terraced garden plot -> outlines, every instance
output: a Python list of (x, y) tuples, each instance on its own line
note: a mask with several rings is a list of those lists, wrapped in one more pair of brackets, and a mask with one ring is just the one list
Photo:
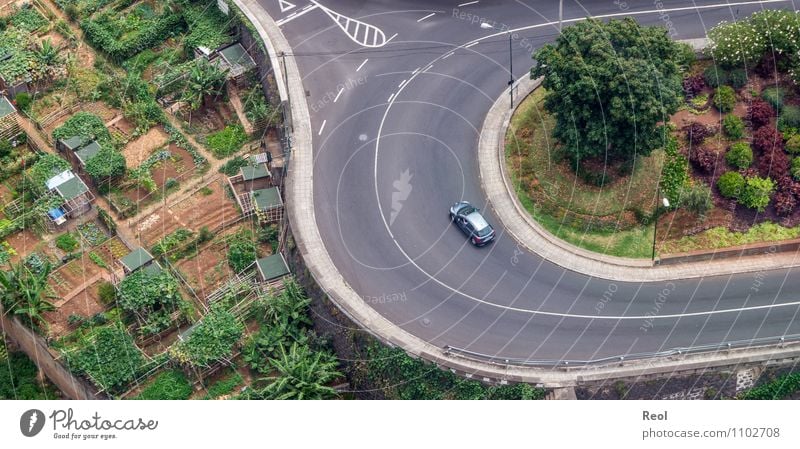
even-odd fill
[(159, 240), (177, 229), (182, 227), (197, 232), (203, 227), (213, 230), (231, 224), (240, 218), (239, 212), (234, 202), (225, 195), (222, 181), (218, 180), (209, 184), (205, 195), (202, 188), (183, 201), (168, 208), (160, 207), (137, 222), (135, 228), (144, 246), (151, 246)]

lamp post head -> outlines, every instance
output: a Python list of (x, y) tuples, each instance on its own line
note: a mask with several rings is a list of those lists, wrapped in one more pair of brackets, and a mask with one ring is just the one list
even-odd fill
[(668, 208), (670, 207), (670, 203), (668, 199), (669, 198), (664, 197), (663, 199), (662, 197), (662, 202), (664, 206), (664, 207)]
[(484, 29), (493, 29), (494, 27), (490, 24), (486, 22), (482, 22), (480, 25), (481, 28)]

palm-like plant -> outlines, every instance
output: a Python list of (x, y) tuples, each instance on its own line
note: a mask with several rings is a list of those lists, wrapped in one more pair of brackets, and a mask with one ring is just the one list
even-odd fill
[(209, 98), (219, 95), (226, 77), (226, 72), (204, 59), (200, 59), (192, 67), (186, 79), (183, 99), (188, 102), (191, 110), (197, 110), (201, 106), (205, 106)]
[(337, 394), (336, 390), (326, 385), (337, 378), (341, 377), (341, 373), (336, 370), (337, 364), (335, 359), (330, 353), (322, 351), (313, 352), (308, 346), (294, 343), (288, 351), (281, 345), (280, 350), (280, 358), (269, 360), (279, 375), (260, 379), (269, 383), (261, 392), (261, 396), (267, 399), (284, 400), (292, 399), (301, 400), (315, 400), (335, 398)]
[(21, 261), (15, 265), (11, 265), (9, 270), (0, 272), (0, 299), (7, 312), (23, 316), (30, 327), (37, 328), (42, 325), (47, 329), (47, 323), (43, 314), (56, 309), (50, 300), (56, 297), (47, 284), (47, 280), (52, 268), (49, 262), (45, 263), (40, 271), (35, 271), (26, 266), (24, 262)]
[(44, 66), (49, 67), (59, 64), (61, 61), (58, 51), (53, 45), (49, 38), (42, 42), (40, 47), (36, 53), (36, 58), (40, 64)]

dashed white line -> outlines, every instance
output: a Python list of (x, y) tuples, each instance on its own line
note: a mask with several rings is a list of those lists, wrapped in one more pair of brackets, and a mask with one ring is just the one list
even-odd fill
[(387, 102), (391, 103), (391, 102), (395, 95), (396, 94), (392, 93), (387, 101)]
[(322, 124), (319, 131), (318, 135), (320, 135), (322, 134), (324, 129), (326, 125), (327, 120), (323, 120)]
[(454, 52), (451, 52), (447, 54), (441, 59), (446, 59), (454, 54)]
[(417, 67), (412, 73), (412, 75), (415, 75), (421, 68), (422, 67)]
[(479, 43), (479, 41), (475, 41), (475, 42), (470, 43), (464, 46), (464, 48), (469, 48)]
[(336, 103), (338, 99), (339, 99), (342, 94), (344, 90), (344, 87), (341, 87), (334, 99), (333, 102), (334, 103)]
[(298, 12), (297, 11), (291, 14), (285, 18), (277, 21), (276, 23), (279, 27), (317, 8), (319, 6), (315, 4), (307, 7)]
[(368, 58), (367, 58), (360, 64), (356, 70), (356, 72), (360, 71), (363, 66), (368, 62)]
[(471, 5), (479, 3), (479, 1), (473, 1), (464, 3), (458, 5), (458, 7), (462, 7)]
[(403, 80), (398, 86), (398, 88), (402, 88), (404, 84), (405, 85), (407, 81), (408, 80)]
[(418, 23), (423, 21), (435, 15), (437, 13), (432, 13), (430, 14), (425, 16), (417, 20)]
[(390, 37), (386, 42), (385, 44), (387, 44), (396, 37), (397, 37), (398, 33), (396, 33)]
[(431, 64), (422, 71), (424, 73), (431, 69), (434, 65), (435, 64)]

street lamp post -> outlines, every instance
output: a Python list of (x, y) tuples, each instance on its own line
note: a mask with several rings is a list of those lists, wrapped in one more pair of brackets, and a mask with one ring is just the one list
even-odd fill
[[(508, 34), (509, 54), (509, 82), (508, 82), (510, 98), (510, 108), (513, 109), (513, 86), (514, 82), (513, 73), (513, 65), (512, 42), (512, 36), (510, 27), (506, 33)], [(484, 29), (497, 29), (496, 27), (486, 22), (482, 22), (480, 26)]]
[[(656, 245), (656, 239), (658, 219), (659, 219), (658, 206), (655, 211), (654, 230), (653, 244), (652, 251), (652, 259), (655, 263)], [(670, 208), (670, 203), (667, 197), (662, 197), (662, 203), (665, 208)], [(660, 187), (657, 195), (660, 197), (661, 196)]]

